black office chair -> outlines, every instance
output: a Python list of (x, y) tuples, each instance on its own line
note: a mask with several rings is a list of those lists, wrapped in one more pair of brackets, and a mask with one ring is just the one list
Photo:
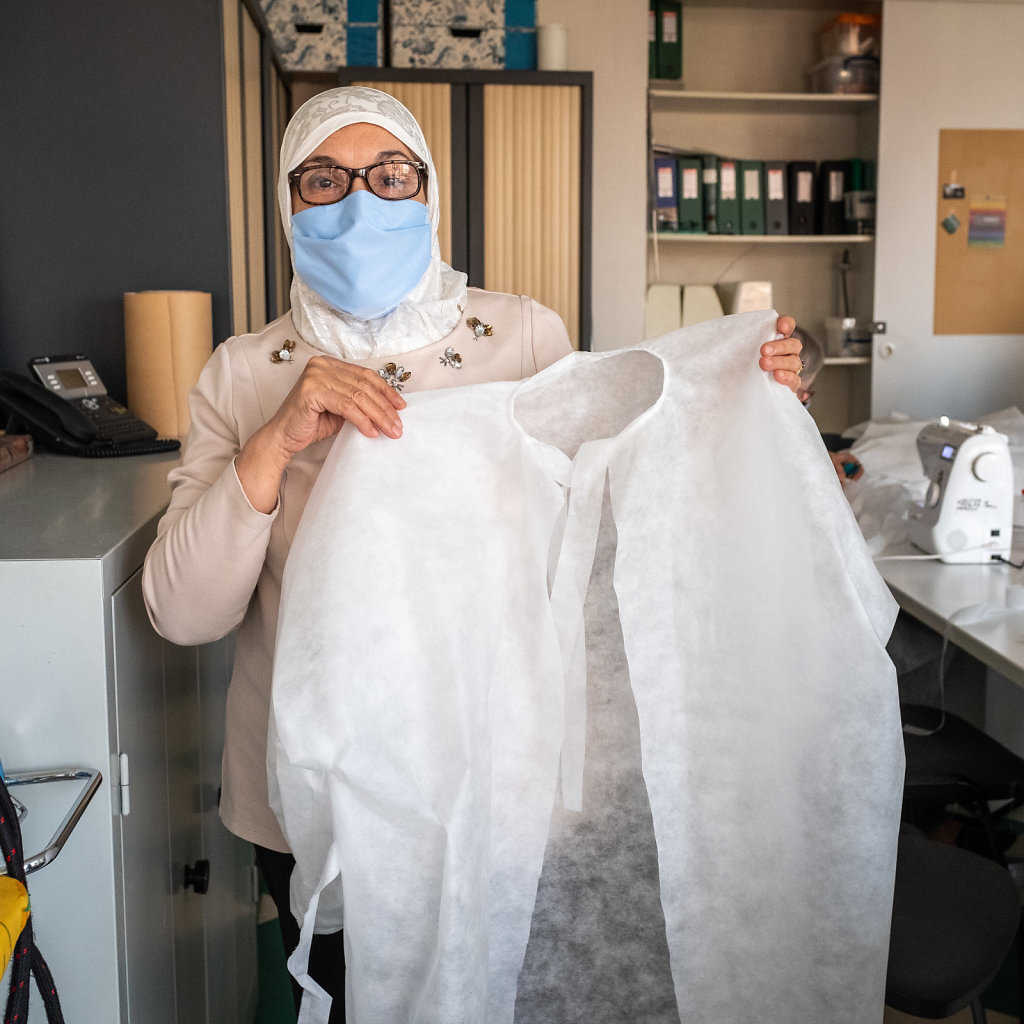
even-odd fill
[(1000, 842), (997, 832), (998, 820), (1024, 803), (1024, 760), (983, 731), (955, 714), (931, 706), (903, 703), (901, 707), (906, 765), (904, 817), (924, 828), (920, 809), (954, 804), (971, 815), (980, 827), (985, 853), (1005, 867), (1004, 849), (1015, 836), (1008, 836), (1008, 842)]
[(1007, 872), (986, 858), (947, 844), (932, 841), (910, 825), (902, 825), (899, 839), (885, 1000), (887, 1005), (904, 1013), (928, 1019), (944, 1019), (970, 1005), (974, 1024), (985, 1024), (987, 1018), (981, 997), (1000, 969), (1020, 930), (1020, 892)]
[[(956, 841), (960, 846), (990, 859), (1006, 872), (1008, 866), (1004, 853), (1015, 838), (1013, 831), (998, 829), (999, 820), (1024, 803), (1024, 760), (985, 732), (954, 713), (926, 705), (901, 703), (906, 764), (903, 818), (923, 828), (935, 823), (934, 814), (945, 815), (950, 807), (965, 828)], [(1024, 1016), (1024, 928), (1022, 924), (1017, 934), (1018, 999)]]

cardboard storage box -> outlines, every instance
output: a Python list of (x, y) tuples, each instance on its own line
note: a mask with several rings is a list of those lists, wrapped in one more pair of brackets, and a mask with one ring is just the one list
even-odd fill
[(391, 66), (398, 67), (475, 68), (501, 68), (505, 66), (505, 5), (503, 0), (393, 0), (391, 23)]

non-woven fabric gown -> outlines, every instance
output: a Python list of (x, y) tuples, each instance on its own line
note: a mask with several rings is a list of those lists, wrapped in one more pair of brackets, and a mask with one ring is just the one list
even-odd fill
[(311, 931), (345, 929), (349, 1024), (564, 1024), (568, 1021), (810, 1024), (879, 1021), (883, 1000), (903, 763), (895, 674), (884, 648), (897, 608), (875, 569), (812, 420), (791, 394), (756, 367), (757, 348), (774, 334), (774, 312), (723, 317), (617, 352), (571, 354), (530, 379), (412, 394), (399, 442), (368, 439), (346, 426), (334, 443), (299, 524), (285, 573), (275, 665), (269, 749), (272, 800), (296, 859), (291, 901), (304, 935), (289, 965), (305, 987), (302, 1024), (326, 1021), (329, 1001), (305, 972)]

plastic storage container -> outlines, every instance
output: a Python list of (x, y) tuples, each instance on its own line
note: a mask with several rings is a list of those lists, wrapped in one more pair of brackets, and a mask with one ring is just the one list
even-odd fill
[(880, 52), (880, 41), (881, 19), (876, 14), (841, 13), (822, 27), (819, 33), (820, 54), (822, 58), (841, 56), (869, 56), (878, 57)]
[(810, 68), (811, 87), (812, 91), (818, 93), (872, 94), (878, 92), (879, 72), (879, 61), (872, 57), (833, 56), (822, 61)]

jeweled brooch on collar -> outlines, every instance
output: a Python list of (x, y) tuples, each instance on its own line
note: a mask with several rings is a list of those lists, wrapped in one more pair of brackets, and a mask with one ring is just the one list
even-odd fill
[(295, 348), (296, 343), (292, 340), (286, 340), (282, 348), (272, 352), (270, 358), (273, 363), (291, 362), (293, 358), (292, 354)]
[(444, 366), (460, 369), (462, 368), (462, 358), (460, 354), (455, 351), (454, 347), (449, 346), (445, 350), (443, 355), (439, 357), (440, 363)]
[(467, 319), (466, 323), (473, 333), (476, 338), (493, 335), (493, 329), (492, 325), (482, 323), (477, 317), (472, 317)]
[(404, 366), (397, 365), (393, 362), (389, 362), (383, 367), (378, 370), (378, 374), (393, 388), (398, 391), (403, 391), (405, 382), (412, 376), (412, 371), (406, 371)]

